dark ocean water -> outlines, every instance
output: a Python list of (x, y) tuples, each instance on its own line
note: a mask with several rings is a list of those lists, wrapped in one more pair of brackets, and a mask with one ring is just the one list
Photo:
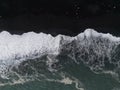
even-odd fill
[[(24, 74), (28, 73), (29, 69), (31, 74), (33, 72), (35, 71), (32, 71), (30, 67), (34, 67), (37, 69), (35, 69), (37, 73), (33, 73), (37, 75), (35, 75), (31, 76), (30, 74), (31, 78), (27, 76), (26, 78), (30, 78), (29, 81), (25, 82), (20, 81), (20, 84), (10, 85), (5, 85), (0, 87), (0, 90), (33, 90), (33, 89), (36, 90), (120, 90), (120, 84), (116, 79), (116, 78), (109, 74), (96, 74), (93, 72), (81, 62), (79, 65), (74, 63), (75, 62), (68, 62), (63, 65), (61, 69), (56, 72), (52, 73), (48, 71), (46, 71), (46, 68), (42, 68), (45, 66), (41, 66), (41, 64), (37, 61), (35, 65), (36, 66), (29, 65), (31, 66), (25, 67), (23, 65), (24, 69), (25, 70), (21, 70), (19, 69), (22, 73), (21, 77), (25, 75)], [(65, 76), (65, 78), (70, 78), (66, 80), (68, 81), (60, 82), (62, 79), (63, 81), (63, 76)], [(66, 61), (69, 58), (63, 57), (62, 56), (62, 60)], [(69, 84), (70, 80), (76, 81), (72, 83), (74, 84)], [(37, 67), (38, 64), (41, 67)], [(27, 71), (26, 73), (26, 69), (27, 67)], [(34, 64), (33, 61), (32, 64)], [(58, 80), (60, 80), (59, 81), (55, 81)], [(75, 87), (77, 86), (78, 88)], [(77, 85), (78, 83), (78, 87)], [(43, 75), (45, 76), (42, 76)], [(47, 80), (48, 79), (50, 80)], [(65, 84), (66, 83), (68, 84)]]

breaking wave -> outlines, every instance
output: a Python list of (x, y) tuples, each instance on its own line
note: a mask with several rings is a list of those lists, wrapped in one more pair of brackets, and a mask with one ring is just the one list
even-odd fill
[[(116, 78), (119, 82), (120, 76), (120, 38), (118, 37), (112, 36), (112, 35), (108, 33), (106, 34), (100, 33), (92, 29), (87, 29), (82, 33), (78, 34), (77, 36), (73, 37), (62, 35), (58, 35), (55, 37), (49, 34), (29, 32), (21, 35), (11, 35), (8, 31), (4, 31), (0, 33), (0, 78), (6, 80), (3, 84), (10, 84), (12, 81), (12, 84), (20, 83), (20, 81), (22, 82), (26, 82), (30, 80), (32, 81), (33, 80), (32, 76), (34, 76), (34, 79), (39, 78), (39, 80), (44, 78), (44, 80), (54, 81), (67, 84), (71, 84), (72, 82), (78, 84), (74, 81), (73, 81), (69, 78), (65, 78), (65, 77), (59, 80), (48, 79), (49, 75), (45, 76), (48, 74), (43, 73), (42, 69), (46, 70), (46, 73), (53, 73), (59, 72), (60, 69), (62, 69), (62, 62), (59, 58), (59, 56), (65, 56), (69, 58), (78, 65), (81, 62), (85, 64), (88, 67), (94, 72), (97, 74), (102, 73), (109, 74)], [(77, 90), (85, 90), (81, 88)], [(18, 82), (13, 82), (18, 79)], [(2, 81), (0, 85), (3, 85)], [(40, 75), (42, 78), (39, 77)], [(72, 61), (67, 61), (70, 62)]]

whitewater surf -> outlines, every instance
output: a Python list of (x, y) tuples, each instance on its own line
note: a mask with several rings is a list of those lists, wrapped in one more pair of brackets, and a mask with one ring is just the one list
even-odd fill
[[(30, 32), (19, 35), (13, 34), (13, 35), (6, 31), (1, 32), (0, 35), (0, 84), (1, 88), (7, 86), (11, 86), (28, 83), (36, 81), (44, 83), (47, 81), (47, 82), (56, 83), (67, 85), (73, 85), (74, 86), (68, 89), (71, 90), (93, 90), (93, 87), (94, 87), (94, 90), (98, 90), (98, 88), (95, 89), (95, 85), (90, 89), (88, 84), (82, 80), (82, 76), (78, 77), (84, 73), (95, 76), (100, 79), (103, 75), (108, 83), (110, 81), (105, 78), (112, 78), (109, 80), (111, 80), (113, 86), (110, 86), (111, 89), (105, 89), (109, 87), (100, 90), (116, 90), (116, 88), (119, 90), (120, 74), (120, 37), (113, 36), (113, 35), (108, 33), (106, 34), (99, 32), (98, 32), (93, 29), (86, 29), (85, 31), (73, 37), (59, 34), (60, 35), (55, 36), (55, 37), (50, 34)], [(77, 75), (72, 75), (71, 71), (75, 73), (77, 72), (71, 70), (74, 68), (78, 73), (83, 72)], [(80, 69), (84, 68), (85, 72), (84, 72)], [(41, 90), (47, 90), (42, 88)], [(111, 85), (111, 83), (109, 84), (106, 85)], [(103, 81), (100, 82), (104, 82), (104, 80)], [(56, 90), (58, 89), (53, 89)]]

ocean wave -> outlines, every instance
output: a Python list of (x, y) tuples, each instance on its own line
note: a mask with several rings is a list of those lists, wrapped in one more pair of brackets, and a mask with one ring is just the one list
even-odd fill
[[(72, 43), (74, 41), (78, 44), (83, 43), (81, 44), (85, 44), (87, 41), (88, 39), (88, 46), (91, 42), (92, 44), (92, 40), (97, 39), (103, 39), (103, 43), (105, 42), (106, 44), (105, 40), (109, 42), (115, 43), (120, 42), (120, 38), (118, 37), (112, 36), (112, 35), (108, 33), (108, 34), (99, 33), (92, 29), (88, 29), (74, 37), (67, 36), (63, 35), (58, 35), (55, 37), (49, 34), (39, 33), (38, 34), (33, 32), (23, 33), (25, 34), (19, 35), (11, 35), (9, 32), (5, 31), (1, 32), (0, 35), (0, 50), (1, 54), (0, 55), (0, 59), (3, 60), (14, 59), (14, 60), (26, 58), (30, 57), (31, 58), (35, 56), (37, 56), (47, 54), (55, 54), (55, 55), (59, 54), (60, 50), (62, 46), (62, 44)], [(101, 41), (99, 40), (95, 40), (99, 42)]]
[[(58, 35), (55, 37), (49, 34), (39, 33), (30, 32), (22, 34), (23, 35), (11, 35), (9, 32), (5, 31), (1, 32), (0, 35), (0, 77), (6, 79), (8, 79), (9, 73), (14, 67), (18, 66), (22, 63), (29, 60), (34, 60), (34, 59), (42, 57), (46, 55), (47, 61), (46, 59), (45, 63), (48, 67), (49, 72), (50, 71), (54, 71), (52, 70), (56, 69), (56, 65), (54, 65), (60, 61), (57, 58), (57, 56), (62, 55), (67, 56), (73, 59), (73, 61), (74, 61), (79, 64), (81, 61), (93, 71), (97, 73), (98, 73), (104, 70), (108, 71), (112, 70), (116, 72), (114, 73), (118, 72), (120, 65), (119, 52), (120, 38), (118, 37), (113, 36), (110, 34), (109, 33), (107, 34), (100, 33), (92, 29), (87, 29), (82, 33), (78, 34), (78, 35), (73, 37), (69, 36), (62, 35)], [(113, 67), (114, 68), (109, 68), (108, 64)], [(118, 69), (115, 71), (116, 67)]]

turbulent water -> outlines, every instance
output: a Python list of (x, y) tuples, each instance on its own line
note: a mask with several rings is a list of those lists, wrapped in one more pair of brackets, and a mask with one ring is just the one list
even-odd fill
[(78, 34), (77, 36), (73, 37), (62, 35), (58, 35), (54, 37), (50, 34), (38, 33), (31, 32), (25, 33), (21, 35), (11, 35), (8, 31), (4, 31), (0, 33), (0, 90), (35, 90), (120, 90), (120, 37), (115, 37), (108, 33), (106, 34), (100, 33), (92, 29), (87, 29), (82, 33)]

